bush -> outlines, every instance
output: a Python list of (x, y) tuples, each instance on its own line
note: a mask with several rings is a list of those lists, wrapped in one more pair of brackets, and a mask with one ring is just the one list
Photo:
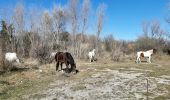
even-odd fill
[(35, 52), (36, 52), (36, 57), (37, 57), (39, 62), (43, 64), (50, 63), (51, 61), (50, 51), (51, 51), (49, 47), (47, 46), (49, 45), (43, 45), (45, 46), (41, 46), (37, 48)]
[(164, 45), (165, 47), (165, 42), (163, 40), (154, 38), (146, 37), (140, 37), (135, 43), (135, 49), (136, 51), (147, 50), (155, 48), (156, 49), (159, 51), (163, 51)]
[(114, 36), (111, 35), (107, 36), (104, 40), (104, 42), (105, 50), (109, 52), (112, 51), (114, 38), (112, 37)]
[(0, 56), (0, 71), (4, 71), (5, 69), (5, 65), (4, 60), (2, 56)]
[(115, 61), (120, 61), (120, 58), (122, 54), (123, 56), (122, 47), (122, 43), (116, 42), (114, 44), (114, 48), (112, 52), (112, 60)]

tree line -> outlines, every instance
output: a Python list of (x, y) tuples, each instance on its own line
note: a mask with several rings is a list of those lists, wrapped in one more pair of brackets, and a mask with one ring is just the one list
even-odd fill
[[(42, 62), (48, 61), (49, 56), (50, 52), (59, 51), (68, 51), (72, 53), (74, 57), (79, 58), (86, 58), (88, 52), (94, 48), (96, 48), (97, 52), (97, 56), (103, 56), (106, 52), (109, 53), (111, 59), (118, 61), (121, 55), (133, 53), (139, 50), (145, 50), (155, 48), (162, 52), (168, 52), (170, 45), (169, 40), (170, 36), (168, 32), (163, 29), (159, 21), (154, 21), (146, 22), (146, 21), (142, 23), (143, 35), (136, 40), (132, 41), (116, 40), (113, 35), (109, 35), (104, 38), (100, 38), (101, 33), (104, 26), (105, 18), (105, 13), (107, 9), (107, 5), (103, 3), (99, 4), (94, 14), (90, 0), (83, 0), (82, 2), (79, 0), (68, 0), (68, 3), (64, 5), (54, 4), (51, 10), (42, 10), (42, 11), (35, 7), (31, 7), (28, 12), (22, 3), (16, 4), (10, 15), (5, 15), (9, 12), (5, 8), (3, 18), (1, 21), (1, 30), (0, 35), (1, 47), (0, 45), (1, 50), (1, 54), (5, 54), (7, 52), (16, 52), (21, 57), (29, 57), (38, 58)], [(93, 26), (90, 25), (91, 17), (95, 15), (96, 22), (94, 24), (95, 33), (91, 35), (87, 33), (88, 28)], [(168, 17), (166, 21), (169, 23)]]

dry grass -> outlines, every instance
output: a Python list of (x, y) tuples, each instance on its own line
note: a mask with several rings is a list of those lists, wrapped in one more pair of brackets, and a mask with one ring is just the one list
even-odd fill
[[(108, 59), (103, 60), (99, 58), (97, 62), (89, 63), (88, 60), (76, 60), (77, 67), (80, 72), (76, 75), (68, 74), (64, 74), (60, 72), (56, 72), (55, 69), (55, 63), (43, 65), (40, 65), (36, 60), (30, 59), (25, 59), (23, 64), (19, 66), (20, 70), (10, 72), (0, 75), (0, 99), (17, 99), (15, 100), (22, 99), (34, 98), (39, 99), (44, 98), (49, 95), (47, 94), (42, 94), (41, 91), (48, 91), (48, 89), (56, 87), (60, 88), (64, 88), (61, 86), (66, 86), (68, 84), (68, 88), (69, 86), (72, 91), (81, 91), (86, 90), (87, 86), (93, 85), (95, 81), (96, 80), (95, 84), (100, 86), (101, 84), (100, 83), (104, 84), (108, 84), (110, 79), (114, 78), (111, 76), (107, 76), (108, 80), (97, 80), (95, 79), (102, 79), (102, 72), (104, 76), (108, 74), (109, 70), (114, 71), (115, 70), (121, 73), (145, 73), (146, 77), (155, 78), (160, 78), (160, 80), (162, 76), (170, 76), (170, 61), (169, 63), (170, 57), (165, 55), (161, 57), (159, 56), (155, 61), (155, 57), (152, 64), (148, 64), (144, 62), (140, 64), (136, 64), (135, 61), (128, 58), (123, 58), (124, 60), (120, 62), (114, 62)], [(158, 100), (162, 100), (170, 98), (170, 84), (161, 84), (159, 83), (160, 90), (165, 88), (167, 92), (166, 95), (162, 95), (152, 98), (153, 99)], [(164, 77), (164, 79), (170, 80), (170, 77)], [(104, 99), (104, 97), (109, 97), (109, 95), (103, 95), (102, 93)], [(131, 94), (129, 94), (129, 98), (133, 98)], [(83, 83), (84, 81), (82, 80), (87, 80), (87, 83)], [(132, 85), (136, 83), (138, 81), (134, 81)], [(88, 80), (93, 79), (92, 82)], [(155, 95), (151, 93), (150, 95)], [(74, 98), (72, 97), (67, 97), (70, 98)], [(70, 85), (70, 81), (72, 85)]]

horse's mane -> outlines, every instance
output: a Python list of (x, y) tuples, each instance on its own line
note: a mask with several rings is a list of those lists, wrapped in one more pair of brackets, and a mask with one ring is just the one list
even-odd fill
[(69, 59), (71, 64), (75, 64), (75, 62), (72, 56), (69, 52), (65, 52), (65, 54)]

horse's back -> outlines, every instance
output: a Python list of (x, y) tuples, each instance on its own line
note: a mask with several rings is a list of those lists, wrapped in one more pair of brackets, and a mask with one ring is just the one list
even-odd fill
[(17, 54), (14, 52), (9, 52), (5, 54), (5, 58), (7, 61), (11, 61), (10, 62), (18, 59)]
[(95, 53), (93, 52), (89, 52), (88, 56), (90, 57), (88, 58), (93, 58), (91, 57), (95, 56)]
[(143, 57), (149, 57), (151, 55), (150, 51), (139, 51), (138, 53), (137, 51), (137, 56), (140, 57), (140, 56)]
[(65, 62), (63, 61), (68, 61), (70, 63), (74, 64), (74, 60), (72, 56), (69, 52), (57, 52), (55, 56), (56, 61)]

